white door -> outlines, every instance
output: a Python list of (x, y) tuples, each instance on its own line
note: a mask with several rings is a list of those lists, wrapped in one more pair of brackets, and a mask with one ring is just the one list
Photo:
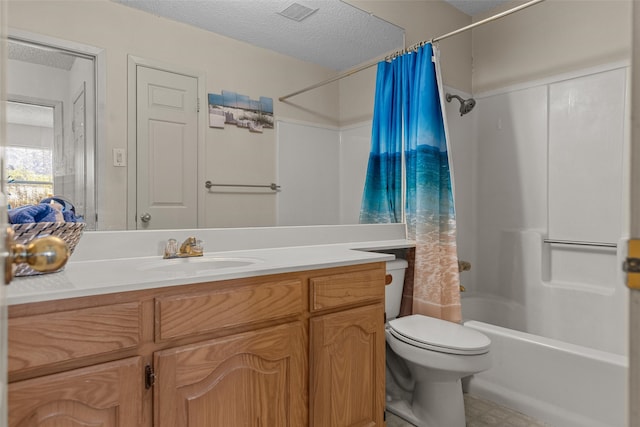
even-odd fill
[[(7, 308), (5, 298), (5, 283), (4, 274), (0, 274), (1, 277), (0, 282), (0, 427), (5, 427), (7, 424), (7, 347), (8, 343), (7, 324)], [(4, 172), (4, 154), (6, 122), (5, 117), (5, 101), (7, 97), (6, 90), (6, 60), (7, 56), (6, 35), (6, 2), (0, 0), (0, 171)], [(3, 232), (7, 226), (6, 221), (7, 215), (6, 211), (7, 201), (5, 194), (5, 177), (0, 175), (0, 266), (4, 267), (6, 256), (5, 233)]]
[[(0, 282), (0, 427), (5, 427), (7, 424), (7, 349), (8, 343), (7, 320), (7, 309), (5, 297), (5, 290), (6, 286), (4, 274), (0, 274), (1, 277)], [(6, 257), (5, 230), (7, 226), (7, 215), (6, 211), (7, 201), (4, 191), (5, 187), (5, 176), (1, 177), (2, 183), (0, 187), (0, 266), (2, 266), (0, 271), (4, 271), (4, 265)], [(0, 117), (2, 121), (0, 124), (0, 129), (5, 129), (4, 114), (4, 101), (0, 101)], [(4, 165), (4, 149), (0, 149), (0, 164)], [(0, 137), (0, 146), (4, 147), (5, 142), (3, 133)], [(4, 100), (4, 95), (0, 89), (0, 100)], [(4, 166), (0, 170), (4, 171)]]
[[(1, 277), (0, 282), (0, 427), (5, 427), (7, 424), (7, 350), (8, 343), (7, 320), (7, 309), (5, 297), (5, 290), (6, 286), (4, 274), (0, 274)], [(5, 178), (1, 177), (2, 183), (0, 190), (0, 266), (2, 266), (0, 271), (4, 271), (6, 257), (5, 230), (7, 226), (6, 220), (7, 216), (6, 210), (7, 202), (4, 192), (5, 185), (4, 184)], [(4, 149), (0, 149), (0, 163), (4, 165)], [(4, 119), (4, 113), (0, 111), (0, 117), (2, 117), (2, 123), (0, 123), (0, 129), (5, 128)], [(2, 135), (0, 145), (4, 147), (4, 135)], [(4, 103), (2, 100), (3, 105), (0, 110), (4, 109)], [(0, 170), (4, 170), (3, 166)]]
[(138, 65), (136, 73), (136, 91), (137, 133), (136, 166), (137, 198), (136, 229), (197, 228), (197, 190), (198, 128), (197, 96), (198, 80), (193, 77)]
[[(631, 240), (629, 243), (628, 258), (640, 258), (640, 142), (640, 52), (638, 48), (640, 44), (640, 4), (632, 1), (632, 31), (633, 35), (632, 64), (632, 94), (631, 121), (632, 125), (631, 136), (631, 174), (630, 233)], [(639, 274), (628, 274), (627, 283), (631, 289), (630, 293), (629, 320), (629, 334), (630, 338), (629, 353), (629, 423), (629, 427), (640, 427), (640, 366), (640, 283)]]

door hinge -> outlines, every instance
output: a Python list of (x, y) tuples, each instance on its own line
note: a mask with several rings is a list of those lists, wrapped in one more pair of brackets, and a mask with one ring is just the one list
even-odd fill
[(640, 258), (626, 258), (623, 264), (623, 270), (628, 273), (640, 273)]
[(623, 264), (623, 269), (627, 274), (626, 283), (629, 289), (640, 289), (640, 239), (632, 239), (628, 241), (628, 248), (627, 257)]
[(150, 365), (146, 365), (145, 368), (145, 387), (146, 389), (150, 389), (155, 384), (156, 376), (152, 366)]
[(197, 107), (196, 105), (197, 112), (200, 112), (200, 99), (198, 96), (197, 101)]

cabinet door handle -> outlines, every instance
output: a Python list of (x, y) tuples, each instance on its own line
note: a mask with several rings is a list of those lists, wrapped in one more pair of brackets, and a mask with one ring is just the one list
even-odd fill
[(151, 365), (146, 365), (145, 368), (145, 388), (148, 389), (155, 385), (156, 375)]

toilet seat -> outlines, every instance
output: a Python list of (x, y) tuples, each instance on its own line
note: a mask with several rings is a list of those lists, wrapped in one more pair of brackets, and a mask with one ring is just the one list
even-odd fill
[(390, 334), (410, 345), (433, 351), (444, 353), (462, 355), (475, 355), (487, 353), (491, 343), (488, 337), (477, 331), (456, 323), (421, 315), (411, 315), (391, 320), (388, 322)]

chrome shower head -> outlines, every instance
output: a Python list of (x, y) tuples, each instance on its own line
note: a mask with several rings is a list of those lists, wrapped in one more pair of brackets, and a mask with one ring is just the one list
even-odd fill
[(452, 98), (455, 98), (459, 100), (461, 105), (459, 110), (461, 116), (468, 113), (475, 107), (476, 103), (476, 101), (472, 98), (470, 98), (466, 100), (462, 99), (460, 96), (447, 93), (446, 98), (447, 102), (451, 102)]

